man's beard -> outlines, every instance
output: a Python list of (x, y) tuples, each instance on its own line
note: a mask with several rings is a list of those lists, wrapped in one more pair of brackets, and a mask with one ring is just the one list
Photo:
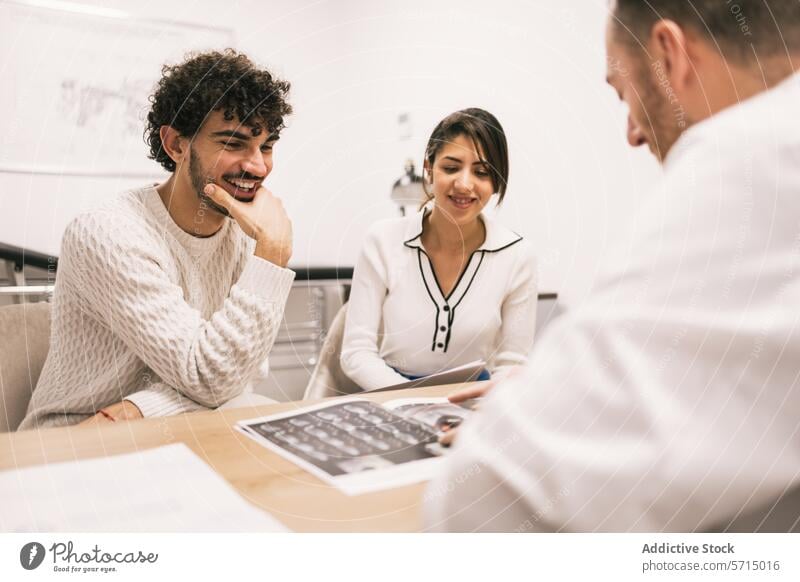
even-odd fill
[(228, 210), (217, 204), (204, 193), (204, 188), (210, 183), (214, 183), (213, 179), (210, 174), (203, 168), (192, 144), (190, 147), (190, 158), (189, 167), (191, 183), (196, 192), (201, 204), (201, 208), (208, 208), (224, 216), (230, 216)]
[(642, 119), (634, 119), (641, 131), (645, 132), (652, 152), (662, 163), (671, 149), (688, 125), (688, 120), (681, 110), (681, 118), (655, 77), (656, 73), (648, 67), (644, 59), (636, 73), (639, 86), (641, 90)]

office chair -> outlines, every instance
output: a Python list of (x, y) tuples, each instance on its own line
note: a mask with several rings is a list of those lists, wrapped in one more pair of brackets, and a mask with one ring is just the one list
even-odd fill
[(0, 307), (0, 337), (3, 341), (0, 345), (0, 432), (14, 431), (24, 418), (31, 396), (36, 385), (48, 352), (50, 335), (50, 303), (25, 303)]
[(316, 399), (356, 393), (362, 390), (342, 371), (339, 360), (341, 352), (346, 316), (347, 303), (345, 303), (338, 311), (329, 328), (319, 354), (317, 363), (308, 383), (303, 399)]

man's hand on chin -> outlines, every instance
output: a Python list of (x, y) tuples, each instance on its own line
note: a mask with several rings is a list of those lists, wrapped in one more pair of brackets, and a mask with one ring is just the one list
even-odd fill
[(255, 255), (285, 269), (291, 256), (293, 240), (292, 225), (280, 199), (263, 186), (259, 187), (251, 201), (246, 202), (238, 200), (216, 184), (207, 184), (203, 192), (214, 202), (228, 211), (246, 235), (256, 240)]

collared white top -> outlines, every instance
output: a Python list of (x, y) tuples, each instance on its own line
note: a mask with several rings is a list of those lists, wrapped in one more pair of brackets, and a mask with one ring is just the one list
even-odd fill
[(369, 231), (354, 272), (341, 357), (342, 370), (363, 389), (371, 389), (406, 381), (396, 370), (411, 376), (427, 375), (483, 358), (493, 373), (525, 362), (532, 345), (535, 328), (537, 292), (535, 260), (528, 243), (519, 235), (482, 215), (486, 230), (485, 242), (468, 258), (467, 265), (450, 293), (446, 294), (442, 291), (421, 240), (423, 216), (422, 211), (410, 217), (378, 222)]
[(725, 110), (687, 130), (668, 154), (664, 176), (601, 271), (589, 301), (556, 320), (538, 341), (525, 372), (495, 387), (477, 412), (461, 428), (455, 447), (426, 496), (428, 528), (453, 530), (690, 531), (726, 526), (735, 517), (770, 503), (800, 482), (800, 77), (794, 76), (774, 89)]

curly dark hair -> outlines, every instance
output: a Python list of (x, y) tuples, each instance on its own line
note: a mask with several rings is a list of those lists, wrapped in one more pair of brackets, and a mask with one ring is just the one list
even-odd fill
[(272, 134), (278, 134), (284, 127), (284, 118), (293, 111), (286, 99), (291, 84), (275, 77), (265, 69), (260, 69), (246, 56), (232, 49), (226, 49), (220, 52), (190, 53), (183, 63), (162, 66), (162, 76), (150, 98), (152, 106), (147, 116), (144, 138), (150, 149), (149, 157), (171, 172), (175, 170), (176, 164), (164, 150), (160, 135), (160, 128), (165, 125), (171, 126), (183, 136), (193, 137), (211, 112), (222, 110), (226, 120), (238, 118), (241, 123), (250, 127), (256, 136), (264, 126)]

